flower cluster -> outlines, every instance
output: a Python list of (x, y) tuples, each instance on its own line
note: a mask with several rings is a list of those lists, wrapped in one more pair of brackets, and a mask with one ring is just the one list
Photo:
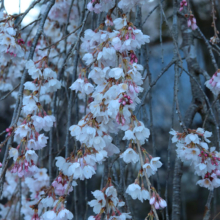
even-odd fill
[[(62, 26), (67, 22), (67, 16), (69, 12), (70, 6), (71, 8), (69, 19), (69, 23), (67, 27), (67, 29), (70, 33), (74, 31), (77, 26), (77, 22), (79, 19), (79, 14), (78, 10), (77, 5), (73, 4), (71, 7), (71, 0), (57, 0), (53, 7), (52, 7), (50, 11), (44, 27), (44, 29), (46, 36), (50, 38), (52, 43), (54, 43), (60, 40), (56, 48), (52, 48), (50, 55), (51, 60), (55, 65), (60, 61), (57, 56), (59, 55), (59, 52), (64, 52), (65, 49), (69, 50), (71, 46), (71, 44), (75, 42), (76, 38), (76, 34), (72, 34), (65, 39), (67, 40), (61, 40), (61, 39), (66, 36), (64, 36), (61, 30)], [(41, 44), (39, 48), (47, 47), (46, 46), (46, 40), (43, 40), (42, 45)], [(47, 51), (45, 49), (45, 52), (41, 51), (39, 51), (42, 55), (46, 55)], [(44, 11), (44, 7), (42, 7), (41, 12), (43, 15)]]
[[(25, 219), (30, 219), (34, 216), (38, 216), (42, 211), (44, 207), (44, 206), (41, 205), (38, 210), (34, 210), (29, 206), (32, 206), (38, 202), (40, 198), (40, 195), (44, 194), (44, 189), (49, 186), (49, 177), (47, 174), (47, 170), (43, 168), (43, 169), (38, 168), (32, 177), (25, 177), (24, 181), (22, 183), (22, 205), (21, 212), (25, 217)], [(19, 211), (17, 207), (17, 200), (13, 198), (19, 190), (19, 176), (14, 174), (7, 170), (6, 175), (6, 180), (4, 184), (3, 197), (8, 199), (10, 201), (5, 205), (1, 204), (0, 208), (1, 208), (0, 214), (2, 219), (15, 219), (15, 215), (19, 215)], [(28, 197), (30, 193), (30, 198), (28, 198)]]
[(191, 14), (186, 17), (188, 17), (187, 20), (187, 24), (189, 28), (190, 26), (192, 30), (196, 30), (197, 28), (196, 19), (193, 14)]
[(187, 5), (187, 1), (186, 0), (182, 0), (180, 3), (180, 7), (179, 11), (182, 11), (185, 5), (186, 7)]
[[(71, 219), (69, 220), (73, 219), (73, 215), (70, 211), (65, 208), (63, 204), (59, 205), (58, 203), (59, 203), (58, 201), (53, 210), (47, 211), (42, 215), (42, 218), (45, 220), (60, 220), (64, 219), (66, 220)], [(58, 211), (58, 215), (57, 213)]]
[[(77, 125), (70, 126), (71, 135), (82, 144), (75, 157), (72, 155), (69, 159), (58, 158), (57, 165), (64, 174), (75, 179), (91, 178), (95, 172), (96, 164), (101, 162), (107, 157), (119, 152), (119, 149), (112, 143), (112, 139), (109, 133), (116, 133), (119, 129), (126, 132), (123, 139), (129, 141), (129, 148), (124, 151), (120, 156), (126, 163), (135, 163), (141, 161), (137, 152), (137, 144), (143, 145), (148, 140), (150, 133), (149, 129), (145, 127), (144, 123), (138, 120), (133, 113), (137, 104), (140, 103), (139, 94), (144, 89), (140, 86), (143, 84), (141, 73), (143, 66), (137, 64), (138, 61), (134, 51), (139, 48), (145, 43), (149, 43), (149, 36), (145, 35), (132, 24), (125, 16), (118, 18), (112, 21), (112, 27), (105, 23), (108, 27), (107, 30), (103, 30), (103, 23), (96, 31), (86, 30), (82, 38), (81, 51), (85, 64), (93, 67), (86, 78), (86, 71), (82, 68), (77, 80), (73, 84), (70, 88), (80, 95), (88, 96), (88, 107), (89, 113), (80, 120)], [(143, 177), (145, 171), (148, 176), (155, 174), (162, 165), (158, 158), (153, 158), (142, 147), (140, 151), (144, 153), (145, 163), (139, 173), (139, 177)], [(105, 190), (108, 191), (105, 187), (103, 191), (96, 191), (92, 194), (97, 198), (88, 204), (94, 207), (93, 211), (98, 214), (94, 219), (99, 219), (104, 211), (106, 204), (106, 199)], [(137, 183), (129, 185), (126, 191), (134, 199), (138, 199), (143, 202), (143, 200), (150, 199), (150, 193), (145, 189), (143, 183), (141, 187)], [(112, 20), (109, 14), (106, 20)], [(102, 159), (97, 161), (97, 155)], [(88, 81), (88, 78), (92, 80), (93, 84)]]
[[(159, 160), (160, 160), (160, 157), (155, 157), (153, 158), (150, 154), (149, 156), (145, 158), (145, 164), (143, 166), (144, 170), (145, 169), (148, 176), (149, 177), (155, 174), (158, 168), (159, 168), (163, 165), (162, 164)], [(150, 162), (149, 160), (148, 158), (150, 158)], [(144, 151), (143, 151), (144, 153), (146, 152)]]
[(1, 22), (0, 25), (0, 50), (5, 59), (8, 61), (12, 59), (17, 59), (15, 60), (19, 61), (24, 57), (25, 53), (25, 48), (23, 39), (18, 35), (17, 34), (15, 29), (14, 28), (14, 21), (13, 17), (10, 17), (2, 11), (0, 13), (1, 20), (5, 18), (5, 22)]
[[(51, 115), (47, 115), (46, 111), (42, 108), (41, 102), (45, 101), (46, 103), (51, 100), (48, 93), (53, 92), (60, 88), (61, 84), (56, 78), (56, 73), (49, 68), (45, 68), (42, 74), (41, 69), (36, 67), (32, 60), (29, 60), (26, 65), (29, 75), (32, 77), (33, 81), (29, 81), (24, 84), (25, 90), (32, 91), (29, 95), (24, 96), (23, 100), (23, 104), (22, 111), (24, 118), (23, 122), (17, 127), (13, 128), (14, 136), (14, 140), (19, 144), (17, 148), (11, 148), (9, 153), (10, 157), (13, 157), (14, 162), (14, 166), (11, 171), (11, 172), (19, 174), (20, 177), (34, 174), (33, 173), (36, 169), (36, 165), (38, 157), (34, 150), (39, 150), (45, 147), (48, 139), (44, 134), (38, 134), (42, 129), (48, 132), (53, 125), (55, 121), (55, 117)], [(20, 153), (19, 156), (18, 149)], [(42, 65), (42, 62), (39, 63)]]
[(2, 21), (0, 24), (0, 50), (1, 54), (0, 67), (1, 72), (0, 75), (0, 91), (5, 92), (13, 89), (13, 85), (17, 78), (21, 77), (21, 72), (24, 68), (25, 62), (24, 58), (26, 54), (26, 48), (23, 40), (15, 27), (14, 23), (15, 19), (11, 16), (7, 15), (4, 10), (0, 10), (0, 20)]
[(104, 213), (107, 215), (107, 219), (117, 219), (121, 220), (126, 219), (131, 219), (130, 213), (120, 213), (119, 208), (124, 206), (125, 202), (119, 200), (117, 196), (117, 191), (111, 182), (111, 179), (109, 178), (107, 183), (105, 187), (101, 190), (97, 190), (93, 192), (92, 193), (95, 198), (95, 199), (87, 203), (92, 207), (93, 207), (93, 212), (97, 215), (95, 216), (90, 216), (88, 219), (90, 220), (101, 219), (102, 214)]
[[(63, 173), (60, 173), (52, 183), (53, 188), (54, 186), (54, 191), (56, 195), (63, 196), (65, 195), (65, 193), (69, 194), (72, 190), (73, 192), (73, 188), (72, 186), (68, 187), (69, 179), (67, 176), (63, 175)], [(72, 184), (73, 186), (77, 185), (76, 182), (73, 181)], [(68, 190), (67, 192), (65, 191)]]
[(126, 193), (130, 195), (134, 200), (137, 199), (139, 199), (142, 203), (143, 201), (144, 200), (148, 200), (146, 199), (150, 200), (150, 196), (148, 191), (144, 188), (144, 186), (141, 187), (138, 183), (138, 180), (136, 180), (135, 183), (129, 185), (127, 189), (126, 188)]
[(152, 196), (150, 199), (150, 203), (152, 206), (153, 204), (156, 209), (165, 208), (167, 205), (166, 201), (159, 196), (159, 195), (155, 190), (156, 189), (152, 189), (154, 190)]
[[(90, 11), (94, 11), (95, 13), (99, 13), (104, 11), (107, 12), (115, 6), (115, 0), (105, 0), (101, 1), (93, 0), (92, 1), (88, 3), (87, 8)], [(135, 6), (143, 6), (148, 1), (144, 0), (122, 0), (118, 2), (118, 7), (125, 13), (130, 12), (128, 11), (134, 10)]]
[(209, 148), (207, 143), (210, 143), (209, 137), (211, 137), (212, 133), (204, 130), (203, 128), (199, 128), (196, 130), (189, 130), (188, 129), (189, 133), (180, 133), (173, 130), (169, 133), (173, 135), (172, 142), (176, 143), (177, 151), (176, 149), (177, 155), (183, 163), (184, 162), (188, 161), (194, 169), (196, 174), (203, 178), (197, 182), (197, 184), (210, 190), (212, 190), (220, 186), (220, 179), (218, 178), (220, 175), (220, 153), (216, 151), (214, 147)]
[(101, 1), (95, 0), (93, 0), (87, 4), (87, 9), (90, 11), (94, 11), (95, 13), (99, 13), (105, 11), (103, 12), (107, 12), (114, 7), (115, 3), (115, 0), (105, 0)]
[[(40, 199), (40, 195), (44, 194), (44, 188), (49, 186), (49, 179), (46, 169), (41, 169), (37, 167), (38, 160), (38, 156), (35, 151), (46, 147), (48, 137), (46, 137), (44, 133), (40, 134), (39, 132), (43, 130), (48, 132), (55, 122), (55, 117), (52, 115), (48, 115), (43, 108), (42, 102), (49, 103), (51, 99), (49, 94), (55, 91), (61, 87), (61, 83), (56, 79), (57, 77), (56, 73), (51, 68), (43, 68), (44, 61), (38, 61), (39, 67), (37, 68), (32, 60), (30, 60), (26, 63), (26, 67), (33, 81), (29, 81), (24, 84), (25, 94), (23, 98), (22, 116), (24, 117), (19, 120), (20, 125), (13, 127), (7, 129), (9, 136), (14, 135), (14, 139), (18, 144), (17, 148), (11, 148), (8, 156), (13, 158), (14, 163), (10, 169), (10, 172), (17, 182), (19, 181), (17, 177), (21, 178), (24, 177), (23, 181), (24, 185), (27, 189), (22, 198), (22, 208), (21, 213), (25, 215), (26, 218), (32, 218), (34, 215), (36, 220), (38, 215), (44, 207), (42, 204), (36, 209), (31, 208), (28, 206), (37, 204)], [(55, 193), (60, 194), (61, 188), (58, 183), (55, 188)], [(2, 216), (7, 215), (7, 210), (2, 207)], [(28, 198), (28, 192), (31, 192), (31, 202)], [(10, 195), (5, 195), (2, 195), (10, 199)], [(5, 185), (4, 187), (8, 188), (9, 186)], [(15, 193), (16, 189), (11, 192)]]
[[(38, 168), (38, 155), (35, 151), (40, 150), (46, 147), (48, 139), (42, 131), (48, 132), (55, 123), (55, 116), (47, 114), (48, 108), (44, 109), (43, 104), (47, 104), (51, 103), (51, 94), (61, 88), (61, 82), (57, 80), (57, 73), (47, 66), (47, 57), (37, 60), (34, 64), (33, 60), (25, 61), (20, 59), (24, 57), (25, 50), (24, 43), (20, 37), (13, 28), (13, 19), (5, 16), (6, 22), (1, 23), (1, 39), (5, 38), (7, 40), (0, 40), (5, 45), (1, 45), (2, 53), (7, 46), (7, 51), (5, 51), (3, 59), (8, 60), (13, 56), (12, 63), (19, 58), (21, 63), (11, 67), (8, 76), (13, 76), (13, 74), (17, 73), (25, 66), (32, 80), (24, 83), (24, 93), (21, 105), (21, 116), (18, 121), (17, 126), (13, 126), (6, 129), (7, 135), (8, 137), (13, 136), (14, 140), (18, 144), (16, 148), (11, 147), (9, 151), (9, 158), (13, 158), (13, 162), (14, 162), (6, 173), (7, 182), (4, 185), (3, 197), (7, 198), (13, 209), (8, 210), (8, 205), (6, 202), (5, 206), (1, 205), (1, 218), (14, 219), (14, 215), (10, 213), (18, 213), (18, 209), (16, 204), (16, 200), (12, 200), (18, 191), (18, 184), (21, 180), (22, 188), (22, 205), (21, 212), (25, 217), (25, 219), (38, 219), (38, 216), (46, 206), (45, 204), (47, 203), (48, 207), (53, 207), (53, 205), (56, 201), (56, 195), (59, 196), (62, 190), (61, 184), (65, 188), (65, 182), (59, 179), (58, 184), (54, 183), (54, 187), (49, 191), (46, 190), (49, 185), (49, 177), (45, 168), (42, 169)], [(49, 196), (43, 199), (40, 196), (45, 194)], [(41, 56), (35, 56), (35, 60)], [(4, 68), (8, 68), (6, 63)], [(22, 75), (17, 74), (17, 78)], [(70, 189), (67, 193), (71, 192), (71, 187)], [(48, 203), (45, 200), (51, 201)], [(34, 205), (34, 208), (29, 207)], [(10, 83), (10, 89), (10, 90), (12, 86)]]
[[(156, 191), (154, 187), (148, 186), (148, 190), (149, 188), (152, 193), (150, 195), (149, 191), (145, 189), (143, 179), (144, 173), (145, 171), (148, 177), (149, 177), (154, 174), (155, 174), (156, 170), (162, 166), (162, 163), (158, 160), (160, 159), (159, 157), (155, 158), (152, 158), (149, 154), (149, 158), (151, 158), (151, 160), (149, 164), (149, 160), (146, 156), (145, 163), (146, 161), (148, 162), (143, 165), (143, 169), (140, 170), (136, 179), (134, 183), (129, 185), (126, 190), (126, 193), (130, 195), (132, 198), (133, 199), (137, 199), (143, 202), (143, 200), (149, 200), (151, 205), (155, 207), (155, 209), (163, 208), (166, 207), (166, 201), (162, 199)], [(147, 152), (143, 150), (144, 153), (148, 153)], [(140, 178), (140, 182), (139, 180)]]

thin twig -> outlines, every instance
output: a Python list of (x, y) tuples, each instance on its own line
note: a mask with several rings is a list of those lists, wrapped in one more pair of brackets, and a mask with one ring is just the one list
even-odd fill
[(89, 180), (85, 179), (85, 202), (86, 206), (84, 216), (84, 220), (88, 219), (87, 218), (88, 206), (88, 192), (87, 194), (88, 188), (88, 181)]
[[(71, 54), (75, 51), (76, 47), (77, 46), (80, 39), (82, 33), (84, 29), (84, 27), (88, 17), (88, 15), (90, 12), (91, 11), (87, 11), (84, 18), (81, 28), (80, 33), (79, 31), (78, 37), (75, 43), (76, 44), (73, 44), (69, 50), (69, 51), (65, 58), (64, 57), (63, 63), (58, 73), (57, 79), (60, 80), (62, 72), (64, 71), (66, 63), (68, 60)], [(52, 155), (53, 137), (53, 128), (51, 128), (50, 132), (49, 149), (49, 174), (52, 182)], [(53, 97), (52, 110), (53, 115), (56, 115), (55, 109), (57, 96), (57, 92), (55, 92)]]
[(14, 91), (20, 86), (20, 82), (18, 85), (9, 92), (4, 96), (0, 99), (0, 101), (4, 100), (6, 98)]
[[(160, 4), (159, 4), (155, 6), (149, 13), (144, 20), (144, 22), (142, 23), (142, 27), (148, 19), (154, 11), (158, 8)], [(165, 0), (162, 0), (161, 3), (164, 1)]]
[[(178, 89), (178, 85), (179, 75), (183, 74), (182, 73), (182, 59), (179, 52), (177, 40), (178, 39), (177, 30), (177, 17), (176, 13), (177, 13), (176, 6), (174, 7), (175, 11), (173, 17), (173, 30), (171, 30), (167, 19), (165, 13), (163, 9), (162, 3), (160, 1), (160, 8), (164, 18), (164, 20), (167, 26), (170, 31), (173, 40), (174, 48), (174, 59), (180, 58), (178, 60), (180, 61), (181, 67), (181, 72), (177, 74), (177, 71), (175, 71), (175, 82), (176, 82), (174, 86), (175, 99), (176, 105), (176, 109), (178, 114), (178, 118), (181, 126), (186, 133), (187, 131), (186, 127), (182, 119), (182, 117), (180, 111), (178, 99), (177, 93)], [(177, 70), (177, 65), (176, 66), (175, 64), (175, 66)], [(177, 63), (177, 61), (176, 60), (176, 65)]]
[(6, 134), (6, 130), (2, 131), (2, 133), (1, 131), (0, 136), (4, 134), (5, 132)]
[(33, 21), (27, 25), (23, 27), (20, 31), (22, 31), (29, 26), (36, 22), (37, 22), (41, 20), (41, 17)]
[[(215, 59), (214, 55), (212, 51), (212, 45), (211, 47), (210, 43), (206, 38), (198, 26), (197, 25), (197, 29), (196, 29), (204, 41), (209, 51), (209, 52), (211, 59), (212, 62), (216, 70), (218, 69), (218, 66)], [(179, 12), (178, 11), (178, 15), (182, 15), (181, 16), (186, 19), (185, 15), (183, 13)]]
[(42, 0), (37, 0), (33, 2), (32, 2), (30, 6), (28, 8), (23, 14), (22, 12), (22, 15), (18, 22), (16, 23), (15, 27), (18, 27), (21, 23), (24, 18), (28, 13), (35, 5), (41, 1)]
[(213, 196), (213, 191), (210, 191), (208, 197), (207, 202), (205, 206), (205, 211), (203, 220), (209, 220), (210, 218), (210, 209), (211, 203)]
[[(167, 174), (166, 179), (165, 196), (165, 200), (167, 201), (166, 212), (166, 220), (169, 220), (169, 214), (168, 210), (169, 210), (168, 204), (169, 204), (168, 192), (169, 186), (168, 188), (169, 184), (169, 180), (171, 168), (171, 156), (170, 158), (171, 151), (171, 147), (172, 143), (171, 140), (172, 138), (170, 133), (169, 138), (169, 140), (167, 150)], [(172, 129), (174, 127), (175, 113), (175, 97), (173, 94), (172, 114), (171, 117), (171, 125)]]
[[(70, 7), (68, 11), (67, 19), (65, 27), (64, 34), (67, 35), (68, 33), (68, 29), (67, 31), (68, 27), (70, 18), (71, 12), (73, 6), (74, 0), (72, 0), (71, 3)], [(65, 48), (64, 52), (66, 52), (67, 48), (67, 37), (65, 40)]]
[[(141, 167), (143, 170), (144, 175), (146, 179), (148, 189), (150, 197), (151, 199), (151, 185), (150, 181), (148, 177), (145, 169), (143, 169), (143, 165), (144, 165), (143, 159), (141, 151), (141, 149), (140, 145), (139, 140), (136, 140), (138, 148), (138, 149), (140, 160)], [(155, 209), (154, 205), (151, 205), (151, 209), (153, 210), (155, 218), (157, 219), (155, 220), (159, 220), (156, 209)]]
[(216, 70), (218, 69), (218, 66), (215, 59), (214, 55), (212, 51), (212, 48), (208, 40), (207, 40), (202, 32), (198, 26), (197, 29), (197, 30), (203, 39), (209, 51), (209, 52), (211, 59), (212, 62)]
[(0, 20), (0, 23), (8, 21), (10, 18), (14, 18), (14, 19), (24, 14), (22, 13), (21, 13), (17, 15), (9, 15), (6, 19)]
[(173, 59), (161, 72), (153, 82), (154, 83), (150, 84), (148, 90), (145, 91), (141, 99), (141, 100), (140, 104), (136, 107), (135, 113), (136, 115), (139, 111), (145, 100), (145, 99), (149, 92), (152, 88), (162, 76), (176, 61), (178, 59)]
[(218, 100), (219, 100), (220, 96), (219, 94), (215, 99), (211, 105), (211, 106), (208, 110), (204, 120), (203, 123), (202, 127), (204, 128), (208, 117), (209, 115), (209, 111), (210, 113), (211, 107), (212, 109)]
[[(72, 116), (72, 112), (73, 100), (75, 92), (75, 91), (72, 90), (71, 89), (69, 98), (68, 103), (68, 107), (67, 124), (66, 134), (65, 151), (65, 156), (67, 159), (69, 152), (69, 143), (70, 135), (69, 128), (71, 124)], [(78, 45), (77, 54), (75, 54), (74, 61), (73, 71), (72, 76), (72, 83), (74, 83), (76, 79), (77, 73), (77, 68), (79, 55), (78, 52), (80, 45), (80, 44)]]
[(215, 220), (217, 216), (218, 217), (220, 215), (220, 211), (219, 213), (211, 220)]
[[(181, 191), (181, 186), (182, 168), (180, 160), (176, 156), (175, 167), (174, 165), (173, 185), (172, 208), (172, 220), (180, 220), (180, 211), (181, 197), (180, 199)], [(182, 69), (180, 74), (178, 66), (179, 62), (177, 60), (175, 63), (174, 69), (175, 73), (174, 78), (174, 98), (176, 106), (176, 111), (178, 115), (178, 119), (181, 126), (183, 130), (187, 133), (186, 125), (185, 124), (182, 119), (179, 106), (178, 93), (179, 78), (182, 73)], [(173, 0), (173, 15), (172, 32), (171, 30), (174, 46), (174, 51), (173, 49), (174, 57), (175, 58), (180, 57), (177, 45), (178, 35), (178, 23), (177, 10), (178, 12), (177, 5), (177, 1)], [(166, 19), (166, 17), (161, 4), (161, 9), (164, 15), (164, 18), (166, 22), (168, 27), (168, 22)], [(182, 63), (181, 61), (181, 65), (182, 67)]]
[(44, 48), (38, 50), (44, 50), (49, 48), (55, 45), (69, 36), (77, 31), (82, 25), (82, 24), (78, 27), (74, 30), (74, 31), (63, 37), (63, 38), (56, 42)]

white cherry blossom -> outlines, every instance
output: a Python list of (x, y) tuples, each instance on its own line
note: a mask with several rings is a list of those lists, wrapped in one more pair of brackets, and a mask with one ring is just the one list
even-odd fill
[(101, 208), (105, 206), (106, 202), (104, 195), (104, 193), (99, 190), (95, 190), (97, 191), (92, 192), (93, 195), (96, 199), (89, 202), (88, 203), (92, 208), (93, 206), (93, 212), (97, 214), (99, 214), (101, 210)]
[(126, 18), (118, 18), (113, 21), (113, 22), (115, 26), (115, 29), (118, 30), (122, 28), (127, 25), (127, 23)]
[(129, 149), (125, 149), (127, 150), (123, 152), (120, 156), (120, 158), (122, 158), (125, 163), (135, 163), (139, 161), (139, 155), (131, 148), (127, 148)]

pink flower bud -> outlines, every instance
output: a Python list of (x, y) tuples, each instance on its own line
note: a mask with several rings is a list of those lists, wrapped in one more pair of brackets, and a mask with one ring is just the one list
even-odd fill
[(58, 183), (57, 181), (53, 181), (52, 184), (53, 187), (55, 187), (59, 184)]
[(197, 28), (197, 26), (194, 22), (191, 27), (192, 27), (192, 30), (196, 30)]
[(32, 43), (31, 39), (30, 41), (27, 42), (27, 44), (30, 48), (32, 44)]
[(40, 220), (39, 216), (37, 215), (39, 214), (34, 214), (32, 218), (30, 219), (33, 220)]
[(153, 205), (155, 201), (155, 197), (153, 197), (155, 196), (151, 197), (150, 202), (151, 205)]
[(139, 91), (138, 87), (135, 86), (134, 89), (136, 93), (139, 93)]
[(126, 124), (125, 123), (125, 119), (123, 115), (122, 117), (122, 125)]
[(116, 117), (116, 121), (119, 125), (119, 112)]
[(23, 168), (21, 167), (23, 167), (23, 163), (19, 166), (18, 171), (19, 174), (21, 172)]
[(220, 176), (220, 170), (216, 170), (216, 175)]
[(160, 199), (159, 202), (159, 204), (161, 208), (165, 208), (167, 205), (166, 201), (162, 199)]
[(210, 83), (214, 88), (216, 85), (216, 81), (215, 83), (214, 81)]
[(189, 18), (187, 22), (188, 27), (192, 26), (191, 25), (191, 20)]
[(26, 159), (24, 163), (26, 167), (27, 166), (29, 165)]
[(134, 39), (135, 41), (135, 35), (132, 33), (131, 35), (133, 40)]
[(158, 202), (157, 201), (154, 205), (156, 209), (160, 209), (158, 208), (160, 207)]

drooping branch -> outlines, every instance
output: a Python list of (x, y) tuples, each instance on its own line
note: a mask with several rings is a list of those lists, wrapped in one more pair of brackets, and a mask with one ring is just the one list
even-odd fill
[[(20, 115), (23, 97), (24, 84), (25, 82), (28, 70), (26, 69), (25, 69), (21, 78), (19, 90), (12, 119), (11, 123), (9, 127), (10, 127), (14, 126), (17, 122)], [(50, 0), (44, 13), (42, 16), (37, 32), (35, 36), (29, 53), (28, 60), (33, 59), (34, 53), (39, 39), (43, 31), (43, 28), (47, 18), (47, 16), (50, 10), (54, 4), (55, 2), (55, 0)], [(12, 138), (11, 136), (7, 143), (6, 149), (5, 150), (4, 159), (2, 165), (2, 171), (0, 181), (0, 198), (3, 190), (4, 178), (6, 170), (5, 168), (6, 168), (8, 161), (8, 157), (9, 147), (12, 143)]]
[[(136, 139), (137, 143), (138, 150), (140, 161), (140, 162), (142, 169), (144, 164), (143, 157), (141, 151), (141, 147), (139, 141), (137, 140)], [(150, 181), (148, 177), (145, 169), (143, 169), (143, 171), (146, 181), (148, 189), (150, 196), (151, 198), (151, 185)], [(154, 216), (156, 219), (157, 220), (159, 220), (159, 218), (156, 210), (154, 206), (155, 205), (151, 205), (151, 209), (153, 210)]]

